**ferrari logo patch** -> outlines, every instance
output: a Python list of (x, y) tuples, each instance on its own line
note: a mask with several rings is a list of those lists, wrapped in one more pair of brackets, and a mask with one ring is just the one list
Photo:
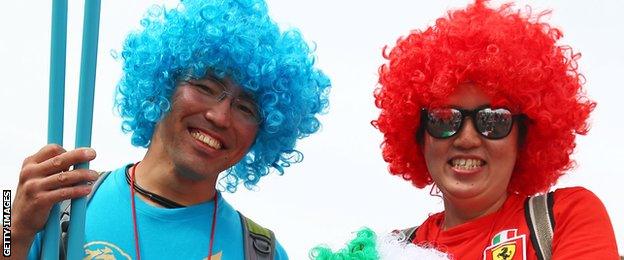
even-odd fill
[(526, 235), (517, 235), (517, 229), (511, 229), (509, 230), (505, 230), (497, 234), (493, 237), (490, 245), (484, 250), (483, 255), (483, 260), (526, 260)]

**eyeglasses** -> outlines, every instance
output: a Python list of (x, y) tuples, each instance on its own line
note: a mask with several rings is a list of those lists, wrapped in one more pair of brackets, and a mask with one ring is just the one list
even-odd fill
[(524, 115), (513, 115), (508, 109), (500, 108), (481, 107), (473, 110), (468, 110), (453, 108), (438, 108), (429, 110), (423, 109), (421, 116), (421, 121), (424, 121), (424, 126), (426, 130), (432, 137), (440, 139), (450, 138), (458, 133), (462, 127), (466, 117), (471, 116), (473, 125), (479, 134), (488, 139), (494, 140), (503, 138), (509, 135), (513, 126), (513, 122), (522, 119)]
[(200, 80), (187, 77), (181, 81), (199, 90), (206, 97), (207, 103), (209, 106), (215, 105), (226, 99), (228, 95), (232, 97), (231, 108), (233, 117), (237, 120), (251, 124), (257, 125), (261, 123), (262, 119), (257, 105), (251, 96), (244, 92), (240, 95), (236, 97), (231, 93), (221, 81), (209, 75)]

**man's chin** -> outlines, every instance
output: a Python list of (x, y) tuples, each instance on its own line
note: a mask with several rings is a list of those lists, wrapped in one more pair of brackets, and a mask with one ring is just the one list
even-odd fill
[(182, 178), (190, 181), (197, 182), (205, 181), (217, 178), (219, 174), (218, 172), (207, 170), (206, 167), (202, 167), (201, 165), (196, 164), (192, 164), (188, 167), (175, 167), (177, 168), (176, 172), (178, 176)]

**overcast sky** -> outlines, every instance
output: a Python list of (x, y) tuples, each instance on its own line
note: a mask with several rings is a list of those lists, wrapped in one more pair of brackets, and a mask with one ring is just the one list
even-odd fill
[[(361, 226), (368, 226), (379, 232), (420, 224), (429, 214), (442, 210), (441, 200), (428, 194), (428, 190), (419, 190), (399, 178), (389, 175), (380, 153), (381, 134), (369, 124), (378, 114), (372, 95), (377, 79), (377, 69), (382, 62), (381, 49), (412, 30), (430, 25), (449, 8), (463, 7), (468, 1), (460, 0), (416, 1), (412, 0), (354, 1), (318, 0), (314, 1), (268, 0), (269, 8), (273, 18), (283, 27), (299, 27), (307, 39), (317, 43), (318, 64), (332, 79), (330, 112), (321, 118), (323, 126), (320, 132), (300, 142), (297, 148), (305, 154), (305, 161), (287, 169), (284, 176), (270, 176), (262, 180), (256, 192), (241, 191), (226, 197), (235, 207), (261, 224), (274, 230), (292, 259), (306, 259), (308, 250), (320, 242), (340, 248)], [(535, 10), (554, 9), (549, 22), (563, 29), (565, 42), (584, 55), (579, 63), (587, 81), (586, 88), (590, 97), (599, 103), (592, 117), (593, 127), (587, 136), (579, 137), (575, 157), (579, 166), (561, 179), (558, 187), (582, 185), (596, 193), (607, 207), (616, 232), (620, 254), (624, 251), (624, 210), (622, 206), (624, 174), (620, 163), (624, 154), (623, 86), (619, 76), (624, 75), (624, 15), (624, 1), (521, 1), (516, 5), (523, 8), (528, 2)], [(2, 119), (0, 125), (0, 155), (1, 189), (15, 189), (22, 160), (46, 143), (50, 36), (51, 1), (5, 1), (0, 9), (0, 78), (5, 82), (0, 85)], [(110, 51), (119, 49), (127, 32), (138, 27), (138, 21), (148, 6), (163, 1), (103, 1), (101, 18), (95, 105), (95, 117), (92, 146), (98, 151), (98, 157), (91, 165), (93, 169), (112, 170), (123, 164), (139, 161), (146, 150), (131, 147), (128, 137), (120, 132), (120, 121), (112, 112), (113, 91), (120, 74), (120, 64), (111, 57)], [(69, 12), (65, 147), (73, 149), (82, 24), (82, 1), (70, 1)]]

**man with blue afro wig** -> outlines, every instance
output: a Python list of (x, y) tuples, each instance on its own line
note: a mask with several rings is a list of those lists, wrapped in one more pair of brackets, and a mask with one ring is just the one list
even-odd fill
[(144, 29), (130, 34), (120, 55), (124, 62), (122, 78), (118, 86), (116, 106), (124, 120), (122, 128), (126, 132), (132, 133), (132, 144), (136, 146), (151, 147), (156, 126), (171, 109), (173, 93), (185, 78), (201, 78), (209, 74), (216, 80), (227, 78), (237, 85), (254, 103), (258, 119), (255, 141), (244, 157), (226, 171), (225, 182), (229, 191), (235, 191), (238, 183), (243, 182), (248, 188), (255, 184), (273, 168), (280, 174), (292, 163), (301, 161), (303, 155), (294, 148), (296, 141), (317, 131), (320, 125), (316, 115), (328, 107), (329, 79), (319, 70), (314, 67), (314, 55), (298, 30), (281, 31), (268, 15), (266, 4), (262, 1), (185, 1), (177, 10), (164, 10), (159, 7), (151, 8), (141, 23)]
[[(129, 34), (121, 51), (115, 55), (123, 61), (123, 73), (116, 90), (115, 108), (123, 119), (122, 130), (130, 134), (132, 145), (148, 148), (141, 162), (126, 165), (112, 172), (100, 173), (85, 169), (69, 170), (71, 165), (94, 160), (96, 152), (89, 148), (66, 151), (58, 145), (48, 145), (24, 161), (13, 211), (14, 256), (25, 256), (30, 245), (29, 259), (36, 259), (41, 247), (41, 230), (54, 203), (90, 194), (85, 227), (85, 259), (111, 257), (118, 259), (287, 259), (287, 255), (271, 231), (258, 225), (238, 212), (223, 199), (217, 187), (233, 193), (241, 183), (251, 190), (262, 177), (274, 172), (281, 175), (288, 166), (303, 159), (303, 154), (295, 149), (296, 141), (318, 131), (320, 125), (317, 115), (326, 111), (328, 106), (329, 78), (314, 66), (315, 56), (297, 29), (281, 31), (268, 15), (267, 5), (261, 0), (184, 0), (172, 10), (159, 6), (152, 6), (141, 21), (141, 28)], [(95, 185), (81, 184), (95, 181)]]

